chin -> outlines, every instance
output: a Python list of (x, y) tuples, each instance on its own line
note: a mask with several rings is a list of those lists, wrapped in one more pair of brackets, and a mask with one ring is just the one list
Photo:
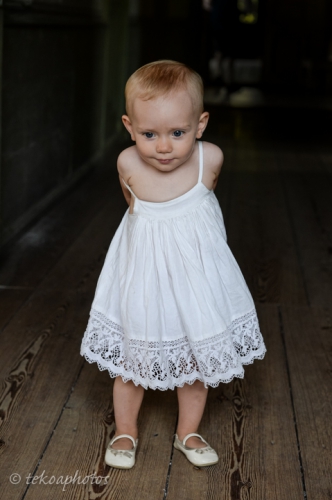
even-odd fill
[(169, 172), (177, 168), (178, 166), (171, 163), (172, 164), (168, 164), (162, 165), (164, 164), (159, 164), (156, 166), (154, 167), (156, 168), (160, 171), (165, 172)]

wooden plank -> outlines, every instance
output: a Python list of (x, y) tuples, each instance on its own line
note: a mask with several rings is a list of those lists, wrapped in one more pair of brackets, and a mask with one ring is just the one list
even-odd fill
[(332, 292), (332, 264), (331, 260), (332, 246), (332, 237), (331, 222), (332, 218), (331, 199), (331, 179), (324, 169), (318, 156), (293, 152), (283, 153), (277, 155), (289, 209), (289, 214), (297, 244), (297, 249), (305, 281), (308, 298), (311, 305), (320, 306), (329, 306)]
[(6, 480), (14, 471), (25, 477), (33, 471), (46, 446), (84, 360), (79, 355), (80, 342), (85, 329), (96, 283), (111, 236), (115, 229), (114, 222), (109, 223), (111, 207), (113, 209), (115, 222), (118, 215), (111, 202), (91, 223), (70, 248), (18, 313), (3, 331), (0, 340), (1, 365), (0, 375), (4, 382), (0, 397), (1, 435), (2, 445), (0, 449), (1, 458), (3, 462), (2, 473), (6, 479), (4, 490), (4, 498), (19, 498), (26, 486), (21, 484), (14, 487)]
[(100, 372), (95, 364), (91, 365), (86, 364), (76, 387), (67, 404), (51, 441), (35, 475), (41, 475), (43, 471), (49, 476), (71, 476), (80, 475), (82, 479), (95, 473), (98, 477), (107, 479), (100, 480), (100, 486), (91, 481), (86, 484), (70, 484), (62, 491), (63, 485), (49, 485), (39, 484), (31, 485), (26, 496), (26, 500), (55, 499), (89, 498), (94, 499), (139, 500), (163, 499), (167, 474), (172, 447), (172, 440), (175, 428), (177, 413), (176, 395), (174, 391), (146, 391), (139, 419), (139, 444), (135, 467), (130, 470), (119, 470), (111, 468), (104, 463), (105, 449), (113, 432), (114, 426), (111, 391), (113, 384), (107, 372)]
[[(57, 262), (66, 250), (104, 206), (108, 202), (116, 197), (119, 204), (124, 212), (126, 206), (121, 193), (116, 173), (106, 174), (102, 172), (96, 172), (85, 179), (76, 190), (69, 193), (60, 203), (56, 205), (29, 230), (12, 245), (2, 257), (2, 263), (0, 271), (0, 285), (5, 286), (36, 287)], [(114, 153), (108, 161), (115, 161)]]
[(273, 305), (257, 305), (260, 323), (268, 351), (263, 361), (255, 361), (253, 365), (247, 367), (244, 380), (235, 379), (229, 384), (222, 384), (217, 388), (210, 391), (207, 406), (200, 429), (201, 433), (218, 452), (221, 461), (215, 466), (198, 469), (194, 468), (179, 451), (174, 450), (167, 500), (205, 500), (238, 500), (246, 498), (254, 500), (298, 500), (303, 497), (295, 429), (293, 425), (293, 417), (283, 345), (279, 328), (278, 307)]
[[(111, 214), (118, 214), (114, 221), (112, 228), (118, 223), (126, 208), (118, 181), (118, 176), (114, 173), (108, 174), (95, 172), (95, 174), (90, 176), (73, 192), (58, 204), (42, 218), (2, 255), (2, 265), (0, 271), (0, 286), (8, 289), (7, 298), (11, 293), (12, 301), (5, 300), (5, 293), (0, 289), (3, 299), (0, 311), (1, 322), (6, 322), (6, 318), (15, 313), (38, 285), (52, 269), (61, 257), (84, 229), (111, 199), (109, 215), (107, 222), (107, 228), (111, 227), (109, 221)], [(114, 151), (107, 158), (108, 163), (115, 162)], [(110, 241), (112, 234), (108, 232)]]
[[(0, 451), (1, 463), (1, 487), (3, 498), (10, 499), (21, 498), (26, 486), (23, 481), (18, 485), (12, 485), (9, 480), (10, 474), (17, 473), (24, 477), (33, 471), (48, 442), (59, 416), (82, 365), (82, 360), (78, 355), (80, 337), (86, 322), (86, 312), (91, 296), (82, 296), (56, 291), (43, 291), (36, 294), (17, 320), (10, 323), (5, 332), (12, 337), (11, 349), (1, 350), (2, 358), (7, 355), (12, 362), (3, 379), (0, 400), (1, 447)], [(41, 307), (43, 314), (38, 314)], [(2, 363), (7, 367), (8, 363)]]
[(231, 216), (228, 227), (229, 238), (228, 243), (241, 269), (255, 301), (265, 303), (278, 303), (282, 302), (303, 304), (307, 303), (302, 273), (299, 263), (288, 217), (278, 172), (273, 155), (270, 151), (251, 149), (239, 149), (234, 152), (234, 165), (235, 175), (233, 192), (231, 204)]
[[(97, 279), (100, 271), (111, 239), (115, 231), (117, 222), (121, 217), (122, 213), (117, 212), (113, 204), (109, 203), (91, 222), (85, 230), (67, 250), (49, 275), (47, 275), (36, 290), (37, 295), (33, 294), (19, 313), (2, 333), (0, 340), (0, 353), (6, 353), (6, 357), (2, 361), (0, 368), (0, 377), (9, 372), (13, 363), (15, 364), (17, 344), (12, 340), (23, 334), (22, 343), (18, 345), (23, 349), (32, 342), (43, 321), (47, 321), (50, 311), (49, 306), (45, 310), (36, 304), (43, 292), (52, 290), (62, 292), (64, 297), (66, 291), (81, 294), (88, 292), (92, 299)], [(111, 212), (114, 220), (109, 221)], [(25, 330), (22, 334), (22, 325)]]
[(332, 497), (332, 485), (331, 481), (332, 465), (331, 451), (332, 445), (332, 424), (331, 416), (332, 410), (331, 389), (332, 357), (332, 308), (315, 308), (291, 307), (283, 306), (281, 310), (287, 351), (297, 427), (304, 473), (305, 485), (308, 499), (325, 500)]
[(31, 293), (31, 289), (12, 289), (0, 288), (0, 332), (10, 320), (17, 310), (21, 305), (28, 297)]

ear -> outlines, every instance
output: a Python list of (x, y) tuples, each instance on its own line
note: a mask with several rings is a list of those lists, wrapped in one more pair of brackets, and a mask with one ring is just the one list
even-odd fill
[(207, 112), (203, 112), (200, 116), (197, 129), (196, 138), (199, 139), (201, 138), (206, 127), (208, 123), (209, 117), (209, 113)]
[(134, 134), (133, 130), (133, 127), (129, 117), (127, 115), (123, 115), (122, 117), (122, 121), (125, 127), (131, 136), (131, 138), (134, 142), (135, 140)]

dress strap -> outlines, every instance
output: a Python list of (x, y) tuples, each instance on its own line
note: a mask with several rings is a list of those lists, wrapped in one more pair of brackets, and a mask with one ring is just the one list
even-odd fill
[(198, 141), (199, 149), (199, 173), (198, 182), (199, 184), (202, 180), (203, 172), (203, 146), (202, 141)]
[(135, 194), (134, 193), (131, 188), (127, 185), (123, 178), (121, 176), (122, 181), (127, 189), (128, 189), (131, 194), (136, 198)]

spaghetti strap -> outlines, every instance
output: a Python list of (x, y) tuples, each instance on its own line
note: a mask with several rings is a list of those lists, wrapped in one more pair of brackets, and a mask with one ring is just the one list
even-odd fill
[(122, 177), (121, 176), (122, 181), (127, 189), (128, 189), (131, 194), (136, 198), (136, 196), (132, 190), (126, 183)]
[(203, 146), (202, 141), (198, 141), (199, 147), (199, 173), (198, 182), (199, 184), (202, 180), (203, 172)]

